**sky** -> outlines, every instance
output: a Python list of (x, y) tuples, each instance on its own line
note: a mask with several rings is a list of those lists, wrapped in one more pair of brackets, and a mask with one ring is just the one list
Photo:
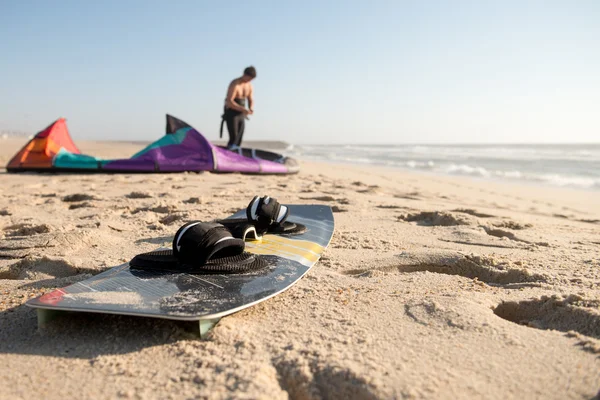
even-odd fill
[(298, 144), (376, 143), (383, 144), (428, 143), (600, 143), (600, 1), (509, 0), (385, 1), (205, 1), (117, 0), (90, 1), (0, 0), (0, 130), (37, 132), (59, 117), (65, 117), (74, 141), (87, 139), (154, 140), (164, 134), (166, 112), (186, 121), (211, 140), (217, 139), (224, 99), (229, 82), (250, 65), (256, 66), (255, 111), (247, 125), (244, 140), (281, 140)]

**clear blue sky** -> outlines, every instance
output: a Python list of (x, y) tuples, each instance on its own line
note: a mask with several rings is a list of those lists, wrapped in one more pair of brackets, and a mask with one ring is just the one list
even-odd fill
[(73, 139), (97, 139), (152, 140), (162, 135), (167, 112), (188, 122), (211, 139), (216, 139), (227, 84), (251, 64), (257, 67), (255, 116), (248, 123), (245, 139), (279, 139), (297, 143), (399, 143), (600, 142), (600, 1), (354, 1), (234, 1), (230, 2), (200, 1), (105, 0), (93, 1), (0, 0), (0, 128), (36, 132), (60, 116), (66, 116)]

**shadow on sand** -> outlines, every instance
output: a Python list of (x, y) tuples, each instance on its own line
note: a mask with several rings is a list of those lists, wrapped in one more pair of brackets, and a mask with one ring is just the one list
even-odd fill
[(36, 310), (24, 305), (20, 305), (0, 313), (0, 354), (17, 354), (49, 356), (71, 358), (91, 359), (101, 355), (112, 355), (136, 352), (142, 349), (176, 342), (180, 340), (199, 339), (197, 322), (176, 321), (151, 318), (78, 312), (61, 312), (52, 320), (38, 327)]

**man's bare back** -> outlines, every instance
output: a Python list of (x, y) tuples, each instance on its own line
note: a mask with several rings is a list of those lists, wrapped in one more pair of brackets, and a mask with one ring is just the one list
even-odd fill
[(222, 116), (221, 131), (222, 136), (223, 123), (226, 123), (230, 138), (227, 147), (231, 149), (241, 147), (242, 138), (245, 128), (245, 121), (248, 115), (252, 115), (254, 110), (253, 87), (251, 82), (256, 76), (256, 72), (255, 68), (251, 66), (246, 68), (242, 76), (230, 82), (225, 100), (225, 109)]
[[(250, 115), (253, 113), (253, 88), (252, 84), (243, 77), (235, 79), (229, 84), (226, 100), (226, 107), (242, 112), (245, 114)], [(248, 109), (236, 102), (236, 99), (243, 99), (245, 104), (245, 100), (248, 99)]]

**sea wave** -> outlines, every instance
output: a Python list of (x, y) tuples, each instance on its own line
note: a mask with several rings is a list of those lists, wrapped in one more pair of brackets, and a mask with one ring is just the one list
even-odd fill
[(314, 160), (362, 164), (380, 165), (405, 169), (443, 174), (468, 176), (486, 179), (499, 179), (526, 182), (532, 182), (564, 187), (570, 187), (586, 189), (600, 189), (600, 144), (588, 145), (454, 145), (450, 146), (434, 145), (356, 145), (348, 144), (339, 146), (299, 145), (289, 148), (289, 155)]
[(432, 157), (439, 159), (451, 161), (464, 160), (476, 160), (480, 159), (489, 160), (520, 161), (540, 161), (544, 160), (551, 161), (575, 161), (583, 163), (596, 162), (600, 160), (600, 145), (565, 145), (561, 146), (501, 145), (488, 146), (478, 145), (455, 145), (451, 146), (433, 145), (342, 145), (308, 146), (302, 147), (308, 152), (332, 151), (342, 153), (366, 155), (370, 157), (428, 159)]
[(587, 189), (600, 189), (600, 178), (586, 177), (561, 174), (529, 173), (525, 173), (517, 170), (506, 171), (498, 170), (489, 170), (481, 166), (462, 165), (453, 165), (446, 166), (442, 172), (452, 175), (460, 175), (473, 176), (485, 178), (503, 178), (507, 179), (545, 183), (555, 186), (568, 187)]
[(542, 182), (557, 186), (566, 187), (572, 187), (590, 189), (600, 189), (600, 178), (591, 178), (572, 176), (567, 176), (555, 174), (546, 174), (536, 177), (536, 179)]

